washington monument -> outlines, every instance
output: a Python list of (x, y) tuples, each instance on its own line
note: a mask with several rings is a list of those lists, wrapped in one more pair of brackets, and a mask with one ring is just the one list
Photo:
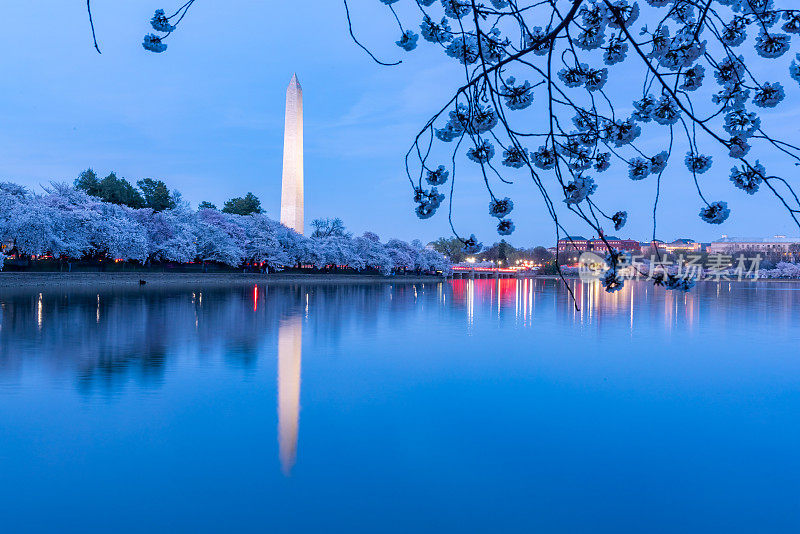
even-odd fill
[(280, 222), (284, 225), (302, 234), (304, 233), (304, 197), (303, 184), (304, 180), (303, 163), (303, 104), (302, 89), (295, 73), (292, 78), (287, 89), (286, 102), (284, 144)]

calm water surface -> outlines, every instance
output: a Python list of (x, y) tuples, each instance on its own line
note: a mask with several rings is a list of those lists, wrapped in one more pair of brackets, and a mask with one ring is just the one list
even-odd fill
[(0, 293), (0, 532), (368, 532), (799, 532), (800, 523), (800, 285), (791, 283), (705, 284), (688, 294), (669, 293), (641, 282), (609, 296), (595, 286), (572, 285), (581, 309), (576, 311), (565, 288), (554, 281), (479, 280), (436, 284), (264, 286), (221, 290), (171, 291)]

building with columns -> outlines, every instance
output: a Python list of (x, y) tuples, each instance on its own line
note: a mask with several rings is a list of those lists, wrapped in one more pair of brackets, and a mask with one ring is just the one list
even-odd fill
[[(559, 252), (607, 251), (606, 243), (600, 238), (587, 239), (582, 236), (571, 236), (558, 240), (557, 248)], [(614, 249), (631, 252), (640, 252), (641, 248), (640, 244), (637, 240), (627, 239), (622, 239), (616, 236), (605, 236), (605, 241)]]
[(800, 253), (800, 237), (789, 237), (781, 235), (777, 235), (770, 238), (737, 238), (725, 236), (711, 243), (708, 248), (708, 252), (714, 254), (736, 254), (745, 251), (776, 255), (787, 255)]

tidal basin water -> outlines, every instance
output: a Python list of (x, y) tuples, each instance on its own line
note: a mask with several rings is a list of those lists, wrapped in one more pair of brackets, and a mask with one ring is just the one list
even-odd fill
[(649, 532), (799, 532), (800, 518), (800, 283), (705, 283), (686, 295), (636, 282), (609, 296), (597, 286), (571, 282), (579, 310), (559, 281), (462, 280), (442, 283), (254, 286), (229, 289), (29, 292), (0, 290), (0, 532), (150, 532)]

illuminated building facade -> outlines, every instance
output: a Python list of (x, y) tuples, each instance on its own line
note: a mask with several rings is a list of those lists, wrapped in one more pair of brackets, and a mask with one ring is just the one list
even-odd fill
[(616, 236), (605, 236), (605, 242), (600, 238), (587, 239), (582, 236), (572, 236), (558, 241), (557, 248), (559, 252), (575, 252), (596, 251), (600, 252), (607, 251), (606, 243), (614, 249), (636, 253), (641, 252), (641, 245), (637, 240), (627, 239), (622, 239)]
[(787, 255), (800, 253), (800, 237), (789, 237), (777, 235), (770, 238), (735, 238), (724, 236), (722, 238), (711, 243), (708, 248), (708, 252), (712, 254), (734, 254), (747, 251), (756, 252), (764, 254), (774, 254)]

